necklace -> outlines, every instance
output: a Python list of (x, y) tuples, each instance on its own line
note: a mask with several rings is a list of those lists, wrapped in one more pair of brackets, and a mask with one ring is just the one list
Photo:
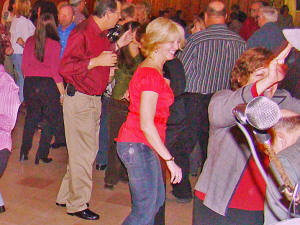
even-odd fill
[(159, 58), (160, 59), (161, 58), (153, 56), (153, 54), (156, 54), (154, 53), (152, 54), (148, 57), (147, 57), (145, 61), (146, 61), (146, 64), (150, 67), (152, 67), (159, 71), (160, 74), (163, 74), (163, 68), (164, 62), (160, 62)]

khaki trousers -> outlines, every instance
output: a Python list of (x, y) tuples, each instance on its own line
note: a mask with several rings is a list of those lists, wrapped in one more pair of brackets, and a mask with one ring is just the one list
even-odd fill
[(81, 211), (87, 208), (86, 204), (90, 201), (92, 189), (92, 166), (97, 154), (99, 143), (99, 123), (101, 112), (101, 96), (91, 96), (77, 92), (76, 92), (74, 96), (70, 96), (66, 95), (64, 98), (63, 109), (65, 129), (65, 133), (69, 159), (67, 167), (67, 171), (63, 179), (57, 198), (57, 203), (66, 204), (67, 208), (67, 212), (72, 213)]

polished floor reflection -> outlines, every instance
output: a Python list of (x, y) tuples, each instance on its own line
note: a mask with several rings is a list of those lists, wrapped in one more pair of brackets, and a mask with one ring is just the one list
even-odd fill
[[(18, 161), (22, 136), (24, 120), (24, 113), (20, 113), (18, 119), (16, 126), (13, 132), (13, 151), (8, 163), (8, 166), (3, 176), (0, 180), (0, 190), (5, 202), (6, 212), (0, 215), (0, 225), (83, 225), (87, 224), (116, 225), (121, 224), (123, 220), (130, 211), (130, 195), (127, 183), (120, 183), (116, 185), (113, 191), (104, 189), (104, 172), (95, 170), (93, 175), (94, 179), (93, 191), (90, 205), (90, 209), (100, 214), (100, 220), (96, 221), (86, 221), (79, 218), (67, 215), (64, 208), (59, 207), (55, 205), (55, 201), (59, 186), (66, 169), (67, 153), (65, 146), (51, 151), (49, 156), (53, 158), (53, 162), (46, 164), (42, 163), (35, 165), (34, 160), (40, 134), (39, 131), (36, 132), (32, 149), (29, 154), (29, 160), (21, 163)], [(166, 225), (190, 225), (192, 220), (192, 203), (184, 204), (180, 204), (171, 200), (167, 200), (166, 213)], [(167, 185), (167, 197), (169, 194), (171, 185)], [(196, 180), (192, 178), (192, 184)]]

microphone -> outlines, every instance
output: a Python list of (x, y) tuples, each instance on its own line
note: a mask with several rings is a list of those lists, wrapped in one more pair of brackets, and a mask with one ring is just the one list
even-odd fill
[(243, 124), (249, 124), (253, 127), (259, 130), (266, 130), (270, 128), (276, 124), (279, 120), (281, 117), (281, 112), (279, 106), (275, 102), (268, 98), (263, 96), (258, 96), (250, 101), (248, 104), (241, 104), (235, 107), (232, 111), (234, 115), (239, 122)]

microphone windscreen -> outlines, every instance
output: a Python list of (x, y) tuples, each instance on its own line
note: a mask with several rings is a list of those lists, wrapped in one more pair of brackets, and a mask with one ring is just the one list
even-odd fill
[(257, 129), (261, 130), (265, 130), (270, 128), (276, 124), (279, 120), (281, 117), (281, 112), (279, 107), (277, 103), (266, 97), (260, 96), (255, 98), (247, 104), (247, 106), (245, 112), (246, 117), (249, 124)]

